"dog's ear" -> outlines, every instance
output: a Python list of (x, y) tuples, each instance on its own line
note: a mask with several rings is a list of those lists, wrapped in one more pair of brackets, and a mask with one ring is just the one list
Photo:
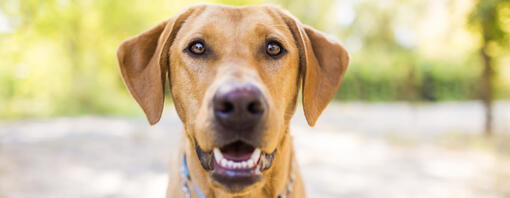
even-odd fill
[(347, 68), (350, 61), (350, 55), (343, 46), (332, 38), (308, 26), (304, 25), (285, 11), (279, 10), (283, 19), (287, 24), (293, 34), (299, 49), (300, 63), (302, 79), (302, 89), (303, 105), (305, 116), (309, 125), (313, 126), (322, 112), (334, 96), (340, 85)]
[(167, 20), (162, 22), (146, 31), (124, 41), (117, 50), (117, 56), (123, 80), (129, 91), (143, 110), (146, 115), (148, 120), (151, 125), (155, 124), (160, 120), (164, 104), (164, 92), (166, 80), (166, 75), (169, 70), (169, 48), (176, 35), (178, 30), (182, 25), (186, 18), (193, 12), (194, 8), (190, 8), (185, 11)]

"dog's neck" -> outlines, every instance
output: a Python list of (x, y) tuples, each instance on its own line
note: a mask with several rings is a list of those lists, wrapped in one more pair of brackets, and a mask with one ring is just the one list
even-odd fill
[[(233, 194), (212, 186), (208, 178), (208, 174), (201, 166), (199, 160), (187, 159), (185, 163), (182, 166), (186, 165), (188, 170), (201, 170), (199, 171), (189, 171), (189, 181), (184, 181), (187, 177), (180, 177), (186, 184), (191, 197), (197, 197), (201, 194), (208, 198), (221, 197), (237, 197), (241, 198), (256, 197), (286, 197), (293, 187), (295, 168), (293, 168), (295, 161), (292, 142), (288, 130), (284, 135), (281, 142), (277, 148), (272, 167), (264, 173), (264, 179), (261, 184), (248, 192), (241, 194)], [(188, 158), (198, 158), (193, 145), (191, 141), (187, 140), (186, 143), (186, 147), (184, 155)]]

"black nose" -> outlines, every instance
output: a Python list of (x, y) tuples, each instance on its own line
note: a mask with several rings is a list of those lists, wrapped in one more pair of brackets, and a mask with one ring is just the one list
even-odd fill
[(264, 116), (266, 111), (266, 104), (263, 96), (260, 90), (252, 84), (242, 84), (233, 86), (229, 85), (218, 89), (213, 99), (213, 109), (216, 120), (224, 127), (233, 130), (251, 130), (259, 124)]

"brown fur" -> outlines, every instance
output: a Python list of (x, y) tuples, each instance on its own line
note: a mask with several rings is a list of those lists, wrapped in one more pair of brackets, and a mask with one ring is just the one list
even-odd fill
[[(297, 167), (290, 165), (295, 162), (292, 141), (289, 132), (289, 122), (295, 111), (299, 89), (302, 82), (304, 112), (309, 125), (313, 126), (317, 119), (334, 95), (339, 86), (349, 62), (349, 56), (346, 50), (337, 42), (308, 26), (302, 24), (287, 12), (274, 6), (256, 6), (236, 7), (217, 5), (201, 5), (193, 7), (122, 43), (118, 50), (118, 59), (123, 79), (130, 92), (143, 109), (150, 124), (156, 124), (160, 119), (163, 107), (165, 83), (168, 75), (173, 100), (178, 114), (184, 125), (185, 135), (182, 146), (177, 159), (172, 163), (167, 197), (183, 197), (178, 169), (182, 155), (186, 154), (192, 182), (208, 197), (275, 197), (286, 186), (291, 170), (296, 176), (291, 197), (304, 197), (304, 187)], [(209, 151), (215, 146), (216, 131), (212, 129), (213, 117), (210, 108), (210, 101), (218, 87), (226, 82), (250, 82), (259, 87), (267, 99), (269, 119), (266, 124), (266, 132), (262, 133), (259, 148), (267, 153), (277, 150), (272, 167), (264, 173), (263, 180), (239, 192), (229, 192), (209, 178), (207, 171), (202, 168), (195, 151), (195, 139), (202, 149)], [(204, 39), (212, 53), (202, 59), (192, 58), (183, 52), (192, 40), (197, 37)], [(268, 37), (279, 40), (288, 52), (285, 56), (277, 60), (267, 58), (261, 49)], [(192, 197), (197, 195), (192, 191)]]

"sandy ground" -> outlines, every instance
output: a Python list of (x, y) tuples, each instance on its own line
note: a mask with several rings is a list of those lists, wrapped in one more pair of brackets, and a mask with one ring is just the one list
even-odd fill
[[(496, 198), (510, 197), (510, 158), (481, 149), (466, 147), (453, 149), (433, 143), (447, 133), (475, 134), (481, 132), (483, 109), (477, 102), (413, 105), (397, 103), (389, 104), (371, 104), (355, 103), (330, 105), (318, 122), (315, 128), (309, 128), (300, 109), (296, 114), (291, 127), (299, 160), (309, 197), (396, 198), (422, 197), (427, 198), (471, 197)], [(167, 108), (162, 121), (154, 127), (149, 127), (144, 118), (129, 118), (88, 116), (72, 118), (58, 118), (9, 122), (0, 122), (0, 198), (60, 198), (81, 197), (85, 198), (146, 197), (164, 197), (166, 187), (169, 155), (179, 139), (182, 127), (172, 108)], [(499, 102), (496, 107), (496, 131), (500, 133), (510, 133), (510, 102)], [(413, 139), (412, 144), (395, 144), (395, 137), (402, 139)]]

